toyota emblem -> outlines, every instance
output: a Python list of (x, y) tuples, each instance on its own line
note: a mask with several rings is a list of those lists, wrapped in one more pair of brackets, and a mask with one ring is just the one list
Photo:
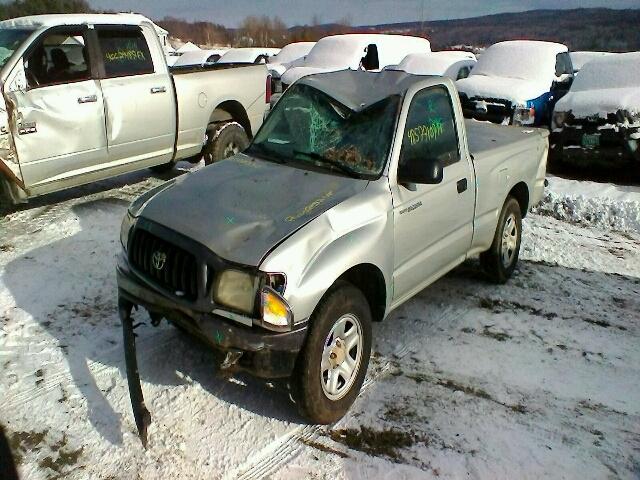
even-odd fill
[(166, 262), (166, 256), (165, 252), (157, 251), (153, 253), (152, 258), (152, 263), (153, 267), (157, 270), (162, 270)]

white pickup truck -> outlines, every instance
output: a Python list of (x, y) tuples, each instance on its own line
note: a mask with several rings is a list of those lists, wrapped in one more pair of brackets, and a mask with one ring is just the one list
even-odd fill
[(207, 163), (229, 156), (242, 150), (261, 125), (270, 90), (270, 80), (265, 65), (246, 66), (228, 65), (203, 68), (198, 67), (169, 70), (161, 44), (151, 21), (140, 15), (124, 14), (98, 15), (50, 15), (26, 17), (0, 22), (0, 78), (2, 93), (0, 100), (0, 206), (14, 204), (35, 196), (144, 168), (169, 169), (180, 159), (199, 159), (203, 153)]
[(343, 415), (357, 396), (367, 369), (372, 341), (371, 321), (382, 321), (390, 312), (469, 257), (480, 253), (481, 265), (496, 282), (505, 282), (516, 269), (522, 230), (521, 219), (543, 195), (549, 132), (541, 129), (499, 126), (464, 120), (453, 80), (442, 77), (414, 76), (398, 71), (369, 72), (345, 71), (305, 76), (286, 91), (244, 153), (168, 182), (144, 194), (131, 205), (121, 228), (122, 251), (117, 264), (120, 315), (123, 323), (128, 378), (135, 419), (144, 443), (150, 416), (144, 404), (135, 355), (132, 308), (136, 304), (149, 311), (154, 326), (164, 317), (210, 346), (228, 352), (223, 367), (238, 366), (263, 377), (292, 376), (290, 385), (301, 413), (315, 423), (331, 423)]

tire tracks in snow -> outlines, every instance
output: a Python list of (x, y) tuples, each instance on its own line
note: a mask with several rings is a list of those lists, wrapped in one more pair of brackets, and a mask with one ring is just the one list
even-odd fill
[[(11, 393), (10, 399), (6, 402), (0, 404), (0, 408), (7, 409), (15, 409), (21, 406), (26, 405), (58, 388), (64, 388), (73, 384), (73, 380), (71, 372), (68, 368), (52, 374), (47, 374), (46, 378), (42, 382), (35, 386), (21, 391), (17, 393)], [(97, 384), (102, 377), (108, 376), (112, 376), (113, 369), (120, 370), (119, 363), (122, 363), (122, 369), (124, 369), (124, 359), (123, 346), (121, 344), (106, 352), (109, 354), (113, 353), (114, 362), (107, 364), (95, 361), (87, 360), (87, 368)], [(165, 335), (165, 338), (157, 338), (163, 335), (163, 332), (159, 332), (146, 336), (137, 342), (136, 348), (139, 360), (151, 356), (158, 351), (165, 348), (172, 339), (171, 335)], [(119, 355), (114, 354), (118, 351)]]
[[(286, 463), (294, 459), (304, 447), (305, 442), (315, 441), (323, 434), (331, 429), (335, 424), (329, 425), (299, 425), (270, 443), (256, 454), (251, 456), (250, 460), (237, 467), (223, 477), (224, 480), (255, 480), (262, 479), (274, 473)], [(424, 344), (425, 340), (420, 338), (406, 344), (400, 342), (391, 354), (391, 358), (387, 358), (374, 373), (368, 375), (361, 389), (359, 397), (363, 395), (379, 379), (392, 369), (394, 363), (402, 359)], [(434, 323), (449, 322), (455, 318), (455, 309), (449, 305), (439, 316)]]

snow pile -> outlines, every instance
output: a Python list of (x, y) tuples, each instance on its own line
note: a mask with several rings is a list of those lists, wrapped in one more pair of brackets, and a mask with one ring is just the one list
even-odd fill
[(560, 220), (624, 232), (640, 232), (640, 187), (626, 187), (609, 184), (601, 184), (592, 182), (568, 180), (555, 177), (549, 177), (549, 184), (542, 202), (533, 209), (534, 213), (550, 216)]
[[(597, 114), (604, 117), (619, 110), (626, 110), (633, 114), (640, 115), (640, 51), (601, 57), (587, 63), (576, 78), (569, 93), (556, 104), (556, 111), (571, 112), (577, 117), (585, 117)], [(640, 122), (640, 118), (636, 119)]]
[(511, 101), (515, 103), (522, 103), (539, 97), (549, 91), (555, 77), (556, 55), (567, 51), (567, 46), (555, 43), (535, 41), (509, 41), (498, 43), (488, 48), (479, 59), (472, 73), (467, 79), (463, 79), (457, 82), (458, 89), (470, 97), (499, 98)]
[(284, 46), (280, 52), (268, 60), (268, 64), (280, 64), (289, 63), (305, 56), (309, 54), (316, 42), (296, 42)]

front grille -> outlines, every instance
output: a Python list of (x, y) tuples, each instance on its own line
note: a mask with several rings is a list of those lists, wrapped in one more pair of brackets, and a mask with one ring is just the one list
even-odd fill
[(129, 260), (133, 266), (150, 280), (188, 300), (196, 300), (198, 295), (197, 264), (195, 257), (186, 251), (140, 228), (134, 230), (129, 247)]

